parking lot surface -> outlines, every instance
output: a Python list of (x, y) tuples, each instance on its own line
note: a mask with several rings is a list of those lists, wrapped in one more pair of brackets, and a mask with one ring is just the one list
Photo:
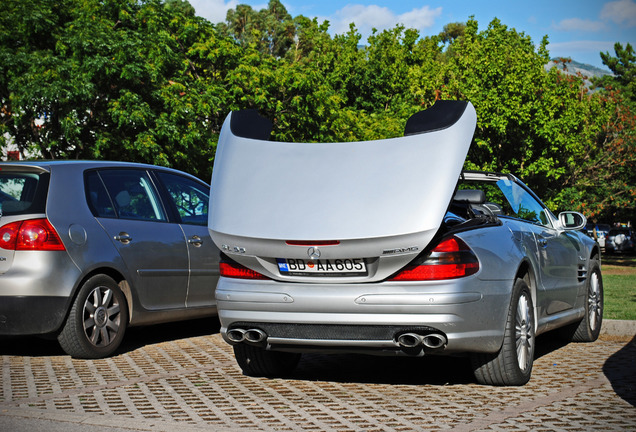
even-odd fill
[(251, 378), (243, 375), (234, 360), (231, 347), (224, 343), (218, 333), (218, 323), (213, 320), (199, 320), (130, 330), (117, 356), (100, 360), (75, 360), (64, 354), (55, 342), (36, 339), (1, 340), (2, 382), (0, 393), (0, 430), (90, 430), (94, 432), (119, 430), (188, 431), (192, 430), (245, 431), (409, 431), (413, 430), (496, 431), (531, 430), (535, 431), (636, 430), (636, 339), (604, 337), (592, 344), (564, 344), (549, 335), (539, 337), (532, 380), (524, 387), (489, 387), (476, 384), (465, 359), (438, 357), (416, 358), (370, 357), (358, 355), (305, 355), (295, 373), (288, 379)]

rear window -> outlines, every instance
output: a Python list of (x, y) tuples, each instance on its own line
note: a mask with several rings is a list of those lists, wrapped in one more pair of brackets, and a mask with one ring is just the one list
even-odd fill
[(46, 202), (50, 173), (44, 173), (19, 172), (5, 171), (0, 171), (0, 206), (1, 214), (6, 215), (17, 215), (41, 213), (45, 213)]

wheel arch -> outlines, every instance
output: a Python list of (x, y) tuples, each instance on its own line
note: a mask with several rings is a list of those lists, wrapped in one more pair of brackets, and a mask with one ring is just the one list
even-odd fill
[(590, 255), (590, 259), (593, 260), (598, 260), (600, 263), (601, 259), (601, 253), (600, 246), (597, 244), (595, 244), (591, 250)]
[[(70, 304), (72, 304), (79, 292), (81, 287), (92, 277), (100, 274), (105, 275), (113, 279), (118, 285), (125, 297), (128, 311), (128, 319), (127, 326), (132, 321), (134, 300), (130, 284), (121, 272), (114, 268), (106, 266), (97, 267), (88, 272), (78, 281), (73, 294), (70, 299)], [(66, 313), (67, 317), (70, 310), (70, 306)]]
[[(514, 280), (521, 279), (525, 281), (529, 288), (532, 299), (535, 315), (535, 317), (538, 317), (537, 312), (537, 293), (538, 289), (537, 276), (531, 262), (527, 258), (521, 261), (518, 267)], [(539, 320), (535, 318), (535, 331)]]

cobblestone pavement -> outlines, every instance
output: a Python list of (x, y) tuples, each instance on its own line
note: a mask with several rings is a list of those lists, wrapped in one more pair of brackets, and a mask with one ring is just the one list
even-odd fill
[(24, 426), (35, 419), (66, 422), (69, 430), (94, 426), (96, 430), (162, 430), (174, 432), (183, 430), (316, 431), (326, 430), (347, 431), (475, 430), (506, 431), (636, 430), (636, 340), (605, 338), (591, 344), (563, 344), (548, 336), (539, 337), (532, 380), (524, 387), (489, 387), (475, 384), (465, 359), (437, 357), (419, 358), (393, 358), (352, 355), (306, 355), (290, 379), (262, 379), (243, 376), (234, 360), (231, 347), (224, 343), (218, 333), (206, 335), (206, 331), (219, 329), (215, 321), (200, 320), (191, 322), (130, 330), (120, 354), (112, 358), (90, 361), (72, 359), (61, 352), (55, 342), (33, 339), (0, 341), (2, 372), (0, 395), (0, 430), (7, 430), (8, 420), (24, 419)]

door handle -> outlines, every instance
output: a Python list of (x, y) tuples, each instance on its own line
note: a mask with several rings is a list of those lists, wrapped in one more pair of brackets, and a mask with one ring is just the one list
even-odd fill
[(198, 236), (195, 235), (193, 236), (187, 240), (189, 244), (191, 244), (196, 247), (200, 247), (204, 241)]
[(132, 236), (125, 232), (120, 232), (119, 234), (114, 236), (114, 240), (118, 241), (124, 244), (127, 244), (131, 242), (132, 240)]

